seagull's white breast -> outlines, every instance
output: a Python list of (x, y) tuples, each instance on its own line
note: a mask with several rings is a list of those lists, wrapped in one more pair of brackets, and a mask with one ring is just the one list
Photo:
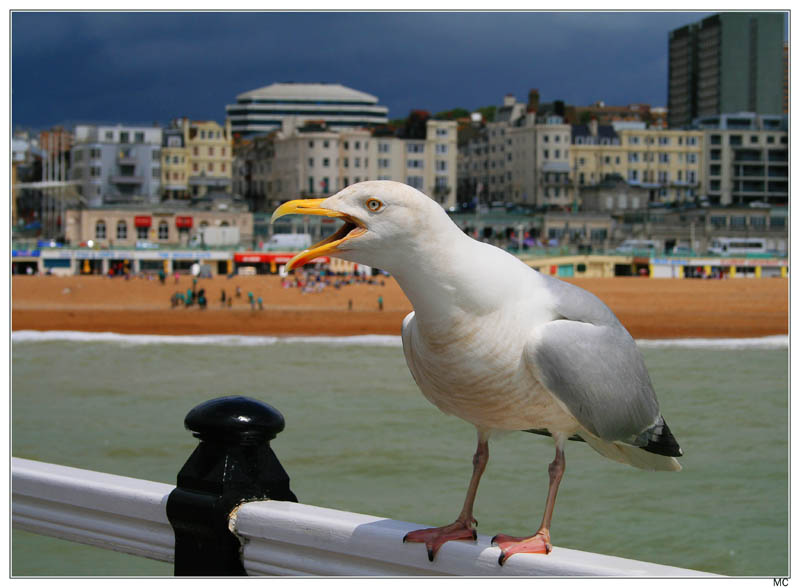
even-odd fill
[(479, 316), (455, 313), (446, 320), (420, 324), (416, 319), (411, 319), (404, 329), (403, 338), (407, 362), (416, 382), (425, 396), (444, 412), (455, 415), (484, 430), (519, 430), (529, 428), (543, 428), (570, 433), (578, 430), (578, 424), (554, 399), (537, 378), (525, 360), (523, 350), (535, 327), (552, 319), (545, 306), (519, 302), (505, 305), (495, 311)]

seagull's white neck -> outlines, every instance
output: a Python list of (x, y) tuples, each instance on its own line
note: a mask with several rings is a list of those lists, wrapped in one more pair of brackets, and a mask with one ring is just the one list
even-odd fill
[(489, 314), (498, 308), (525, 284), (510, 284), (511, 277), (515, 274), (511, 266), (519, 266), (519, 261), (502, 251), (471, 239), (452, 224), (453, 230), (443, 232), (420, 244), (414, 254), (407, 257), (395, 268), (387, 268), (396, 279), (414, 308), (418, 323), (440, 324), (459, 319), (466, 313), (479, 316)]

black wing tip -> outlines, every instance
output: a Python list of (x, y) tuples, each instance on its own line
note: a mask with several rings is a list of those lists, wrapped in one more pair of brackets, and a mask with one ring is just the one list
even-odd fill
[(683, 452), (677, 441), (668, 426), (663, 417), (659, 417), (658, 422), (647, 431), (647, 444), (641, 448), (646, 451), (653, 453), (670, 457), (679, 457), (683, 456)]

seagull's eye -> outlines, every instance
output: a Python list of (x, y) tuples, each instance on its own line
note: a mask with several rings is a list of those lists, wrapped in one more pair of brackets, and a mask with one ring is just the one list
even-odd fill
[(379, 211), (383, 207), (383, 203), (379, 200), (374, 198), (371, 198), (366, 201), (365, 205), (370, 211), (375, 212)]

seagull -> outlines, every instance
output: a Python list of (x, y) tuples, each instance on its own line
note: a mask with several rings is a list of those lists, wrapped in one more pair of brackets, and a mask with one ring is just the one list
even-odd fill
[(288, 214), (322, 215), (344, 221), (336, 233), (291, 258), (287, 271), (323, 255), (380, 268), (392, 274), (414, 307), (402, 322), (403, 351), (409, 370), (424, 396), (442, 411), (472, 423), (477, 431), (477, 447), (464, 505), (453, 524), (409, 532), (402, 541), (425, 544), (430, 562), (444, 543), (453, 540), (477, 540), (473, 510), (479, 482), (489, 459), (489, 440), (493, 433), (520, 430), (551, 436), (555, 445), (555, 457), (548, 467), (549, 485), (542, 522), (531, 536), (496, 535), (491, 541), (500, 548), (499, 565), (516, 553), (551, 553), (550, 528), (556, 497), (565, 468), (565, 445), (568, 438), (583, 441), (605, 457), (646, 470), (679, 471), (682, 451), (663, 418), (645, 364), (632, 337), (606, 305), (586, 290), (536, 271), (508, 252), (469, 237), (453, 222), (439, 204), (415, 188), (394, 181), (366, 181), (348, 186), (330, 197), (289, 201), (276, 208), (271, 221)]

